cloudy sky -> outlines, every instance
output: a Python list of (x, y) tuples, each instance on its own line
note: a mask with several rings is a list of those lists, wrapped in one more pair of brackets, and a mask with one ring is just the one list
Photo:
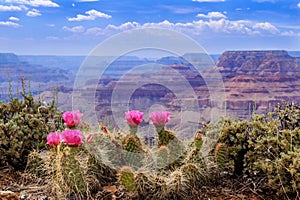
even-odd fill
[(227, 50), (262, 50), (271, 49), (300, 50), (300, 0), (135, 0), (60, 0), (0, 0), (0, 52), (11, 52), (24, 55), (87, 55), (93, 48), (104, 40), (120, 32), (137, 28), (150, 27), (165, 28), (177, 31), (187, 35), (195, 40), (210, 54), (221, 53)]

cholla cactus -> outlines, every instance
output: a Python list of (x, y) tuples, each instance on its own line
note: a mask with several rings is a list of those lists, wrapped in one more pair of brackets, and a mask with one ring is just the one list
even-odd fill
[[(284, 110), (276, 110), (275, 113), (270, 113), (268, 118), (264, 117), (263, 120), (257, 116), (253, 117), (252, 121), (249, 125), (253, 131), (249, 134), (252, 139), (249, 142), (253, 150), (248, 152), (247, 157), (247, 161), (250, 165), (251, 169), (259, 172), (265, 175), (268, 181), (268, 185), (275, 189), (278, 196), (283, 197), (283, 196), (288, 197), (299, 196), (300, 192), (300, 164), (299, 160), (300, 150), (300, 128), (296, 125), (300, 123), (298, 118), (299, 114), (299, 107), (295, 105), (287, 105), (278, 107)], [(277, 120), (273, 115), (278, 116)]]
[(131, 167), (127, 166), (123, 166), (119, 171), (118, 173), (118, 177), (119, 183), (123, 185), (124, 187), (130, 191), (135, 191), (136, 187), (135, 182), (135, 175)]
[(30, 152), (34, 150), (40, 151), (46, 147), (45, 139), (48, 133), (52, 131), (60, 130), (64, 129), (61, 117), (61, 113), (57, 112), (56, 103), (53, 99), (52, 104), (44, 104), (40, 101), (35, 102), (32, 94), (26, 94), (24, 81), (23, 79), (24, 85), (22, 94), (23, 100), (16, 98), (11, 98), (8, 103), (0, 102), (0, 158), (3, 163), (7, 163), (19, 170), (23, 170), (27, 162), (27, 157)]
[(233, 121), (229, 118), (222, 121), (221, 122), (222, 125), (223, 123), (223, 127), (222, 131), (220, 135), (219, 142), (224, 143), (228, 146), (228, 156), (233, 160), (234, 164), (234, 175), (238, 175), (236, 176), (242, 175), (245, 169), (246, 165), (245, 159), (246, 155), (249, 150), (248, 135), (249, 130), (248, 126), (248, 122), (246, 120), (240, 121)]

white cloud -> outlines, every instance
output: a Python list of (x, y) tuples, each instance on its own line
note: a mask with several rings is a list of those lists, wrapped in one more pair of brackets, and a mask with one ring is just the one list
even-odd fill
[(211, 36), (215, 34), (221, 34), (233, 36), (236, 35), (280, 35), (288, 33), (280, 32), (273, 24), (266, 22), (259, 22), (259, 23), (247, 20), (232, 21), (222, 18), (223, 19), (212, 20), (214, 19), (206, 20), (200, 20), (184, 23), (173, 23), (167, 20), (157, 23), (146, 23), (142, 24), (135, 22), (127, 22), (122, 24), (118, 26), (114, 25), (109, 25), (104, 28), (96, 27), (91, 28), (87, 29), (84, 33), (90, 35), (109, 35), (113, 33), (139, 28), (151, 27), (158, 28), (166, 28), (182, 32), (187, 34), (200, 35), (206, 35)]
[(286, 32), (282, 32), (281, 35), (285, 36), (289, 36), (293, 37), (294, 36), (298, 36), (298, 34), (293, 31), (284, 31)]
[(219, 12), (209, 12), (209, 13), (205, 15), (206, 14), (198, 14), (197, 17), (206, 18), (210, 19), (217, 18), (225, 18), (227, 17), (223, 14)]
[(17, 11), (28, 10), (28, 8), (24, 6), (20, 5), (22, 6), (17, 6), (11, 5), (7, 6), (3, 5), (0, 5), (0, 11)]
[(40, 11), (36, 9), (33, 9), (29, 11), (25, 14), (30, 17), (34, 17), (41, 16), (41, 15)]
[(75, 33), (81, 33), (85, 31), (85, 28), (82, 26), (76, 26), (69, 28), (71, 27), (64, 26), (62, 29), (66, 31), (72, 32)]
[(19, 21), (20, 19), (16, 17), (11, 16), (9, 19), (11, 21)]
[(275, 34), (280, 32), (277, 28), (268, 22), (264, 22), (260, 23), (257, 23), (252, 27), (257, 30), (265, 31)]
[(15, 3), (25, 5), (29, 5), (35, 7), (40, 7), (38, 6), (47, 7), (59, 7), (59, 5), (57, 3), (53, 2), (50, 0), (3, 0), (7, 3)]
[(9, 21), (0, 21), (0, 26), (5, 26), (17, 28), (21, 26), (17, 23)]
[(74, 18), (68, 18), (69, 21), (76, 21), (91, 20), (95, 20), (97, 18), (104, 18), (108, 19), (112, 17), (111, 16), (107, 14), (100, 12), (96, 10), (92, 9), (93, 10), (90, 10), (84, 13), (88, 15), (86, 15), (76, 14), (78, 15)]
[(300, 1), (297, 5), (298, 8), (300, 8)]
[(104, 32), (111, 31), (124, 31), (129, 30), (140, 27), (140, 24), (136, 22), (127, 22), (125, 23), (124, 23), (119, 26), (111, 25), (111, 24), (105, 27)]
[(225, 0), (191, 0), (194, 2), (225, 2)]

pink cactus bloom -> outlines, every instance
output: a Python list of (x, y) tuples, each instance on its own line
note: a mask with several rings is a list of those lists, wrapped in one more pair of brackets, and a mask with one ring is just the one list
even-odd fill
[(131, 126), (138, 126), (142, 121), (143, 113), (139, 111), (135, 110), (132, 110), (125, 113), (125, 118), (127, 122), (128, 125)]
[(61, 133), (62, 135), (63, 142), (65, 143), (69, 146), (80, 146), (82, 144), (82, 140), (83, 136), (82, 132), (78, 130), (66, 130)]
[(170, 113), (166, 111), (160, 111), (156, 112), (152, 112), (150, 115), (150, 119), (156, 127), (157, 126), (164, 126), (170, 119)]
[(82, 112), (81, 114), (79, 110), (75, 110), (77, 111), (68, 111), (63, 113), (62, 117), (65, 123), (68, 127), (72, 127), (77, 126), (80, 122), (82, 118)]
[(61, 141), (61, 134), (58, 132), (53, 132), (49, 133), (46, 139), (47, 139), (47, 144), (52, 147), (54, 146), (58, 146), (58, 145)]

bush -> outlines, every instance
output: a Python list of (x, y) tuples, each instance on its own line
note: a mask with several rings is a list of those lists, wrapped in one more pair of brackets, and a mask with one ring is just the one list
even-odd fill
[(268, 120), (265, 125), (266, 130), (262, 136), (254, 135), (256, 140), (253, 144), (253, 151), (249, 152), (248, 156), (253, 170), (257, 170), (264, 173), (267, 178), (269, 186), (276, 190), (278, 195), (287, 195), (291, 197), (300, 194), (300, 130), (298, 124), (300, 124), (300, 117), (299, 119), (300, 108), (291, 104), (281, 105), (276, 109), (274, 113), (270, 114)]
[(22, 80), (23, 86), (23, 92), (21, 92), (23, 99), (15, 98), (11, 98), (9, 102), (0, 102), (0, 158), (2, 162), (0, 165), (9, 164), (18, 170), (22, 170), (25, 168), (27, 161), (27, 157), (32, 150), (41, 150), (45, 148), (47, 134), (52, 131), (60, 129), (63, 124), (60, 113), (58, 113), (54, 99), (50, 105), (43, 105), (41, 101), (35, 102), (32, 94), (26, 94), (24, 80)]
[(233, 121), (230, 119), (221, 120), (224, 125), (218, 141), (225, 143), (228, 147), (229, 158), (234, 162), (233, 170), (234, 175), (240, 175), (247, 174), (253, 177), (258, 175), (267, 179), (265, 187), (272, 188), (278, 195), (282, 197), (286, 195), (290, 197), (299, 196), (300, 189), (300, 107), (293, 104), (283, 104), (277, 106), (274, 112), (271, 112), (267, 115), (253, 115), (250, 121)]

